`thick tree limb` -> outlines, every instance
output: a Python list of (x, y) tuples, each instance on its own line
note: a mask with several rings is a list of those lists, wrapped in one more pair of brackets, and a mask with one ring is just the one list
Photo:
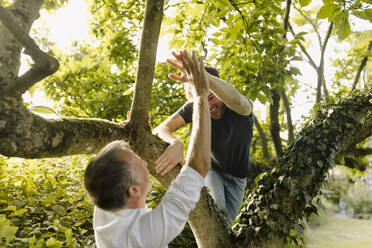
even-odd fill
[(6, 95), (17, 94), (21, 94), (23, 93), (34, 84), (38, 82), (44, 78), (54, 73), (58, 69), (59, 65), (58, 61), (50, 55), (40, 50), (40, 49), (29, 35), (25, 31), (22, 27), (11, 15), (6, 9), (0, 6), (0, 19), (3, 25), (11, 32), (14, 37), (21, 45), (25, 47), (25, 54), (30, 55), (36, 64), (27, 72), (21, 77), (16, 79), (15, 82), (10, 84), (5, 88), (4, 93)]
[(160, 30), (163, 14), (163, 10), (164, 0), (146, 0), (145, 15), (141, 39), (137, 72), (136, 79), (136, 83), (133, 101), (132, 102), (131, 112), (129, 121), (134, 123), (147, 123), (148, 116), (148, 112), (150, 105), (152, 85), (155, 64), (158, 41)]
[(367, 55), (363, 58), (361, 63), (358, 69), (356, 76), (352, 85), (352, 87), (351, 91), (355, 90), (356, 87), (360, 77), (361, 73), (366, 65), (368, 60), (369, 54), (369, 52), (372, 48), (372, 40), (371, 40), (368, 45), (367, 50)]
[[(245, 201), (240, 219), (239, 227), (242, 235), (247, 235), (242, 239), (262, 242), (263, 247), (271, 247), (267, 244), (280, 244), (274, 247), (281, 246), (289, 234), (289, 230), (297, 224), (299, 219), (305, 216), (312, 207), (312, 200), (319, 192), (328, 171), (334, 164), (334, 160), (337, 155), (353, 147), (360, 142), (372, 135), (372, 89), (370, 88), (339, 102), (328, 109), (319, 110), (313, 121), (300, 132), (296, 139), (279, 161), (279, 167), (275, 168), (260, 180), (260, 186)], [(259, 230), (254, 232), (252, 226), (260, 226)]]
[(65, 155), (95, 153), (106, 144), (111, 141), (127, 137), (128, 133), (124, 125), (117, 124), (112, 122), (96, 119), (71, 119), (67, 118), (48, 120), (29, 112), (24, 106), (22, 102), (10, 97), (4, 97), (0, 103), (0, 154), (11, 157), (35, 158), (65, 156)]

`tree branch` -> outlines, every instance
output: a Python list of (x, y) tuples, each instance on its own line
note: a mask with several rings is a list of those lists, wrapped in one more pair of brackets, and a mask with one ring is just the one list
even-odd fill
[(273, 90), (272, 91), (272, 97), (273, 101), (270, 105), (270, 130), (273, 141), (275, 148), (277, 156), (278, 157), (282, 156), (283, 151), (281, 139), (280, 134), (280, 130), (279, 117), (278, 119), (279, 113), (279, 109), (280, 95)]
[[(325, 50), (333, 28), (333, 22), (331, 22), (326, 35), (323, 45), (322, 44), (320, 48), (321, 50), (321, 54), (319, 66), (317, 70), (317, 86), (316, 103), (320, 103), (321, 101), (321, 90), (323, 85), (325, 85), (324, 79), (324, 60)], [(325, 99), (328, 99), (328, 95), (324, 95)]]
[(261, 141), (262, 149), (263, 154), (262, 154), (264, 159), (269, 159), (268, 146), (268, 144), (265, 132), (263, 130), (256, 116), (254, 116), (255, 125), (259, 134), (259, 136)]
[(294, 7), (307, 22), (308, 20), (308, 22), (313, 28), (318, 38), (319, 46), (322, 47), (322, 41), (319, 31), (317, 27), (309, 17), (303, 13), (300, 9), (295, 6)]
[(346, 151), (345, 154), (350, 154), (357, 157), (361, 157), (365, 156), (370, 155), (372, 154), (372, 147), (369, 147), (365, 148), (357, 148), (350, 150)]
[(44, 78), (54, 73), (58, 69), (59, 65), (58, 61), (53, 57), (45, 52), (41, 51), (34, 41), (25, 31), (14, 19), (10, 14), (4, 7), (0, 6), (0, 19), (2, 23), (9, 31), (19, 43), (25, 47), (25, 53), (31, 56), (35, 63), (32, 68), (21, 77), (17, 78), (14, 83), (9, 85), (5, 89), (5, 95), (17, 94), (21, 94), (23, 93), (34, 84), (38, 82)]
[[(240, 216), (240, 222), (236, 228), (241, 231), (241, 239), (262, 243), (262, 247), (280, 247), (289, 235), (290, 230), (299, 224), (299, 219), (305, 218), (314, 212), (313, 198), (317, 196), (324, 181), (328, 171), (335, 163), (335, 156), (351, 148), (372, 135), (372, 89), (369, 88), (337, 103), (329, 108), (319, 110), (314, 118), (298, 135), (295, 141), (290, 145), (285, 153), (279, 160), (279, 165), (270, 172), (262, 176), (258, 184), (261, 186), (256, 188), (245, 201)], [(255, 227), (261, 227), (256, 232)], [(273, 244), (280, 244), (276, 246), (268, 246)]]
[(283, 38), (286, 38), (286, 35), (288, 31), (289, 21), (290, 8), (291, 6), (292, 0), (286, 0), (286, 5), (285, 14), (283, 22), (283, 28), (285, 31), (284, 35), (283, 33)]
[(369, 54), (369, 52), (372, 48), (372, 40), (371, 40), (368, 45), (367, 49), (367, 53), (365, 57), (363, 58), (361, 63), (359, 67), (355, 78), (353, 83), (351, 91), (354, 91), (359, 81), (360, 76), (362, 71), (366, 65), (368, 60)]
[(146, 0), (145, 13), (139, 55), (138, 64), (135, 87), (134, 96), (133, 98), (129, 120), (130, 123), (135, 123), (134, 126), (138, 123), (147, 125), (148, 121), (148, 112), (150, 105), (152, 86), (156, 56), (159, 35), (163, 14), (163, 10), (164, 0), (155, 1), (153, 0)]
[[(300, 43), (301, 44), (299, 44), (302, 51), (306, 56), (308, 59), (311, 66), (312, 66), (316, 71), (318, 66), (315, 63), (311, 56), (308, 53), (305, 47)], [(289, 27), (291, 32), (293, 36), (297, 36), (296, 35), (294, 31), (293, 28), (289, 23)]]
[(290, 104), (287, 96), (285, 90), (284, 92), (284, 88), (281, 88), (280, 94), (283, 101), (283, 103), (285, 110), (287, 118), (288, 132), (288, 139), (289, 143), (293, 142), (294, 138), (294, 132), (293, 125), (292, 121), (291, 114)]

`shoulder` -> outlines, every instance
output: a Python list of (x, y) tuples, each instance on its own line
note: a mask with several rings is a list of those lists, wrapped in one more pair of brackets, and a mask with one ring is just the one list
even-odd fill
[(184, 119), (185, 123), (191, 123), (192, 121), (193, 106), (193, 102), (188, 102), (186, 103), (175, 113), (179, 115)]

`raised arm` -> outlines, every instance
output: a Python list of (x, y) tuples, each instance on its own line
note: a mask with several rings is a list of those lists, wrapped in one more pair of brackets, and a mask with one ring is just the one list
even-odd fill
[(205, 177), (210, 168), (211, 127), (211, 123), (208, 100), (209, 88), (209, 82), (207, 78), (207, 74), (205, 70), (203, 61), (201, 59), (197, 60), (196, 54), (194, 51), (191, 59), (185, 50), (181, 55), (181, 60), (187, 74), (190, 78), (190, 82), (193, 87), (195, 95), (193, 105), (194, 110), (193, 113), (193, 127), (186, 159), (186, 165), (191, 167)]
[(223, 102), (224, 102), (227, 107), (233, 111), (239, 114), (244, 116), (248, 116), (251, 114), (252, 110), (251, 104), (247, 98), (240, 94), (240, 93), (235, 87), (221, 79), (212, 75), (208, 73), (208, 77), (211, 91)]
[[(252, 108), (251, 104), (247, 98), (240, 94), (240, 93), (235, 87), (223, 80), (206, 72), (209, 83), (210, 90), (223, 102), (224, 102), (227, 107), (237, 113), (244, 116), (249, 116), (252, 112)], [(172, 51), (172, 55), (177, 59), (175, 61), (168, 59), (167, 62), (169, 64), (174, 68), (180, 71), (182, 75), (177, 75), (173, 73), (168, 76), (172, 79), (183, 82), (186, 82), (190, 80), (189, 76), (185, 73), (185, 69), (183, 66), (182, 61), (181, 63), (182, 51), (178, 54)]]

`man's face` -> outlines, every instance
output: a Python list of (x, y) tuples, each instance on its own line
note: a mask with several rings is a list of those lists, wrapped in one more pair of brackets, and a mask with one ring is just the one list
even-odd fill
[(147, 167), (148, 166), (147, 162), (140, 158), (137, 154), (132, 151), (128, 150), (124, 150), (120, 152), (120, 155), (125, 156), (126, 156), (128, 162), (134, 171), (137, 178), (137, 182), (136, 185), (138, 185), (140, 189), (141, 193), (141, 195), (144, 199), (145, 201), (146, 197), (146, 194), (150, 191), (151, 187), (151, 186), (149, 182), (149, 177), (150, 173)]
[(225, 109), (225, 107), (222, 101), (214, 95), (214, 93), (210, 91), (209, 96), (208, 94), (208, 99), (210, 111), (210, 114), (213, 119), (219, 119), (223, 116)]

